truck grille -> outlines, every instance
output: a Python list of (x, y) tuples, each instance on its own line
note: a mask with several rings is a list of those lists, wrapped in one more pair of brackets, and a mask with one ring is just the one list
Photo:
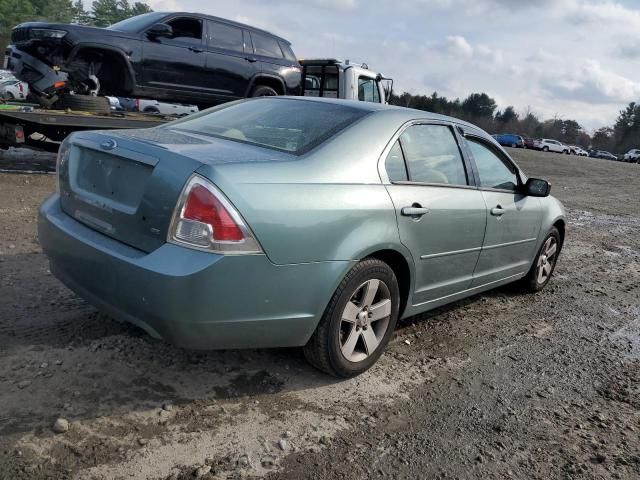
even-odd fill
[(29, 40), (29, 30), (26, 28), (14, 28), (12, 31), (11, 36), (11, 40), (13, 43), (25, 41)]

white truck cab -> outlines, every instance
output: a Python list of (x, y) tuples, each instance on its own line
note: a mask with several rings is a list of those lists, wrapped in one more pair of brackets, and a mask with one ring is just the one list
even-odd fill
[(303, 96), (335, 98), (365, 101), (377, 103), (387, 103), (392, 90), (393, 80), (369, 69), (366, 64), (358, 64), (352, 63), (348, 60), (343, 61), (335, 59), (309, 59), (299, 61), (303, 68), (302, 78), (303, 90)]

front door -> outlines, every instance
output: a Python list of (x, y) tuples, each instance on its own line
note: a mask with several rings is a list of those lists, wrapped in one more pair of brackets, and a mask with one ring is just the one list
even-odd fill
[(143, 44), (143, 78), (146, 87), (168, 88), (178, 90), (189, 90), (206, 88), (205, 62), (206, 58), (203, 30), (203, 23), (201, 19), (186, 17), (178, 17), (166, 22), (173, 28), (173, 38), (146, 38)]
[(452, 126), (445, 124), (414, 124), (404, 131), (387, 156), (386, 169), (391, 184), (387, 187), (397, 212), (397, 219), (401, 241), (411, 252), (414, 260), (416, 277), (413, 298), (413, 305), (434, 303), (469, 288), (482, 245), (485, 230), (486, 210), (481, 192), (469, 184), (467, 172)]
[(521, 193), (520, 182), (516, 168), (507, 157), (494, 146), (480, 138), (467, 137), (467, 142), (477, 168), (482, 195), (487, 209), (487, 226), (482, 251), (474, 274), (473, 287), (489, 284), (525, 273), (529, 270), (535, 253), (535, 248), (541, 224), (542, 213), (540, 199), (526, 196)]

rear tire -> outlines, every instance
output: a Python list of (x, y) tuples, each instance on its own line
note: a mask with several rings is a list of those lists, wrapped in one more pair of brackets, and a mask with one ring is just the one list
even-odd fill
[(67, 109), (92, 113), (103, 114), (109, 114), (111, 110), (110, 104), (107, 98), (98, 96), (83, 95), (61, 94), (54, 107), (58, 109)]
[(14, 95), (10, 92), (7, 92), (7, 100), (11, 101), (15, 100), (15, 99)]
[(305, 357), (315, 367), (330, 375), (345, 378), (354, 377), (368, 370), (380, 357), (393, 334), (399, 313), (400, 297), (398, 283), (394, 272), (386, 263), (374, 258), (368, 258), (355, 265), (342, 281), (333, 295), (314, 333), (304, 348)]
[(264, 85), (259, 85), (255, 87), (254, 87), (251, 93), (251, 97), (273, 96), (277, 96), (278, 92), (274, 89), (271, 87)]
[(549, 282), (553, 274), (562, 245), (560, 234), (557, 228), (552, 227), (545, 238), (537, 254), (529, 272), (522, 280), (522, 285), (525, 291), (533, 293), (542, 290)]
[(547, 152), (549, 152), (549, 147), (545, 146), (542, 148), (542, 151)]

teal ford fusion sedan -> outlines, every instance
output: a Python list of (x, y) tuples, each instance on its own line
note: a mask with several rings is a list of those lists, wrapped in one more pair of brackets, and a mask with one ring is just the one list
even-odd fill
[(528, 178), (488, 134), (462, 121), (418, 110), (342, 100), (267, 97), (226, 104), (160, 127), (136, 131), (74, 133), (61, 146), (58, 158), (58, 191), (40, 206), (39, 239), (51, 263), (51, 272), (76, 293), (108, 314), (135, 323), (152, 335), (186, 348), (205, 349), (302, 346), (310, 363), (330, 374), (349, 378), (366, 370), (381, 356), (398, 320), (516, 280), (528, 291), (539, 291), (549, 282), (564, 241), (566, 221), (562, 205), (549, 195), (550, 185), (543, 180)]

